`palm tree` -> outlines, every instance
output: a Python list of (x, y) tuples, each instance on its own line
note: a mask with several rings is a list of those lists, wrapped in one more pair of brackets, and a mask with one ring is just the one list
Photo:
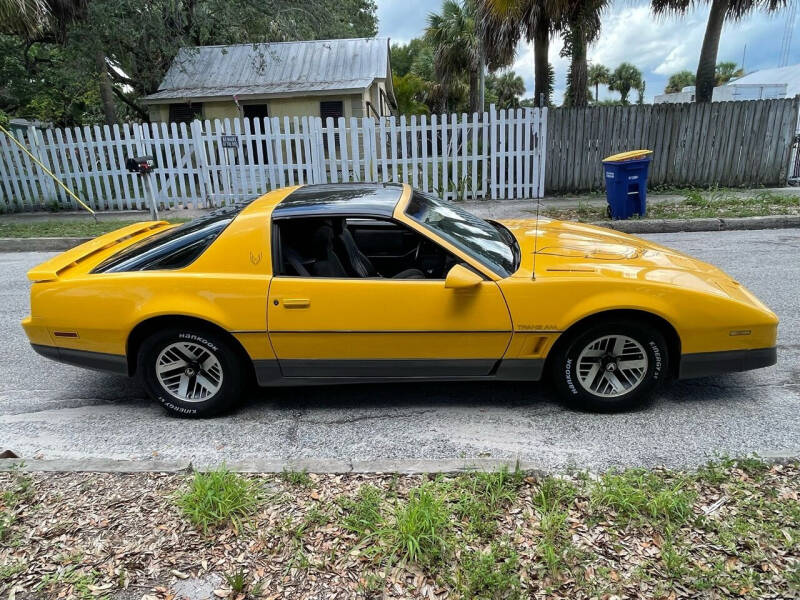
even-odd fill
[[(774, 12), (787, 5), (787, 0), (704, 0), (711, 5), (702, 47), (696, 74), (696, 86), (695, 101), (699, 103), (711, 101), (716, 80), (716, 63), (722, 28), (726, 20), (736, 21), (756, 10), (764, 10), (768, 12)], [(651, 6), (654, 13), (659, 14), (673, 13), (684, 14), (695, 4), (695, 0), (651, 0)]]
[(525, 88), (523, 79), (513, 71), (508, 71), (500, 75), (490, 75), (486, 85), (491, 88), (497, 96), (497, 102), (499, 107), (503, 109), (516, 108), (520, 108), (520, 98), (525, 92)]
[(715, 85), (722, 85), (735, 78), (741, 77), (744, 73), (742, 69), (738, 67), (735, 62), (719, 62), (715, 68)]
[(47, 3), (43, 0), (0, 0), (0, 33), (13, 35), (17, 34), (29, 36), (41, 30), (45, 25), (50, 15)]
[(666, 86), (664, 90), (665, 93), (676, 93), (681, 91), (685, 87), (695, 85), (695, 74), (688, 70), (684, 70), (670, 75)]
[(612, 73), (608, 85), (609, 89), (620, 93), (622, 105), (628, 105), (628, 96), (631, 89), (643, 89), (643, 81), (641, 71), (633, 65), (623, 61)]
[(599, 84), (608, 84), (611, 73), (607, 67), (599, 63), (589, 66), (588, 71), (588, 84), (595, 87), (595, 101), (599, 101)]
[[(429, 13), (426, 37), (434, 49), (434, 62), (436, 74), (446, 91), (452, 80), (465, 73), (469, 80), (469, 112), (480, 112), (481, 97), (480, 79), (484, 61), (481, 44), (476, 29), (474, 4), (471, 0), (467, 0), (462, 4), (454, 0), (444, 0), (440, 13)], [(446, 93), (443, 100), (446, 104)]]
[(488, 66), (505, 66), (512, 62), (518, 42), (523, 38), (528, 42), (533, 42), (534, 50), (534, 105), (538, 106), (548, 103), (552, 92), (552, 80), (550, 76), (548, 57), (550, 36), (555, 33), (557, 23), (561, 17), (566, 0), (476, 0), (480, 34), (490, 58)]
[(587, 48), (589, 44), (596, 40), (599, 35), (601, 24), (601, 13), (607, 4), (609, 0), (572, 0), (566, 3), (559, 25), (562, 34), (564, 45), (562, 51), (562, 56), (569, 56), (571, 60), (567, 78), (567, 86), (564, 105), (582, 107), (588, 105), (588, 75)]

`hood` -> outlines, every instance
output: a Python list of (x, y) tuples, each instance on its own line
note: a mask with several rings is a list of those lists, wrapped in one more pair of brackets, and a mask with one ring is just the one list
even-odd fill
[(634, 236), (591, 225), (541, 218), (537, 220), (515, 220), (499, 221), (512, 232), (520, 245), (521, 257), (520, 267), (513, 277), (531, 278), (535, 267), (535, 278), (576, 277), (598, 277), (664, 283), (752, 302), (752, 295), (725, 273), (716, 267), (677, 251)]

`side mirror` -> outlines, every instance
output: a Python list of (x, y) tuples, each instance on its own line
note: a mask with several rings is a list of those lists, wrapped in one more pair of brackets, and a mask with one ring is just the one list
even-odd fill
[(445, 281), (445, 288), (452, 289), (465, 289), (477, 286), (483, 282), (483, 278), (471, 270), (459, 264), (451, 268), (447, 274)]

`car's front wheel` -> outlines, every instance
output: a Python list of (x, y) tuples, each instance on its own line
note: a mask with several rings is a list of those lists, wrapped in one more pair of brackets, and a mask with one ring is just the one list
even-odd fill
[(561, 396), (571, 405), (581, 409), (602, 412), (615, 412), (628, 410), (644, 403), (667, 374), (668, 350), (663, 336), (658, 329), (646, 323), (615, 321), (594, 325), (573, 335), (557, 348), (552, 364), (555, 384)]
[(169, 328), (156, 333), (145, 340), (140, 349), (137, 368), (148, 394), (157, 401), (171, 414), (183, 417), (205, 417), (215, 415), (234, 406), (242, 394), (246, 375), (237, 351), (224, 336), (210, 330), (187, 328)]

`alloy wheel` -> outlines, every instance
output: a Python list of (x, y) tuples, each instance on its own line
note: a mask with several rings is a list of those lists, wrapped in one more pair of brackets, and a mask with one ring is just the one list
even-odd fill
[(648, 359), (646, 351), (638, 341), (625, 335), (606, 335), (587, 344), (578, 356), (577, 365), (578, 382), (588, 393), (605, 398), (612, 398), (624, 395), (637, 388), (644, 379), (648, 368)]
[(217, 357), (207, 348), (191, 342), (179, 342), (170, 344), (161, 351), (156, 362), (156, 376), (162, 387), (177, 399), (186, 402), (201, 402), (216, 394), (222, 386), (223, 373), (221, 365)]

